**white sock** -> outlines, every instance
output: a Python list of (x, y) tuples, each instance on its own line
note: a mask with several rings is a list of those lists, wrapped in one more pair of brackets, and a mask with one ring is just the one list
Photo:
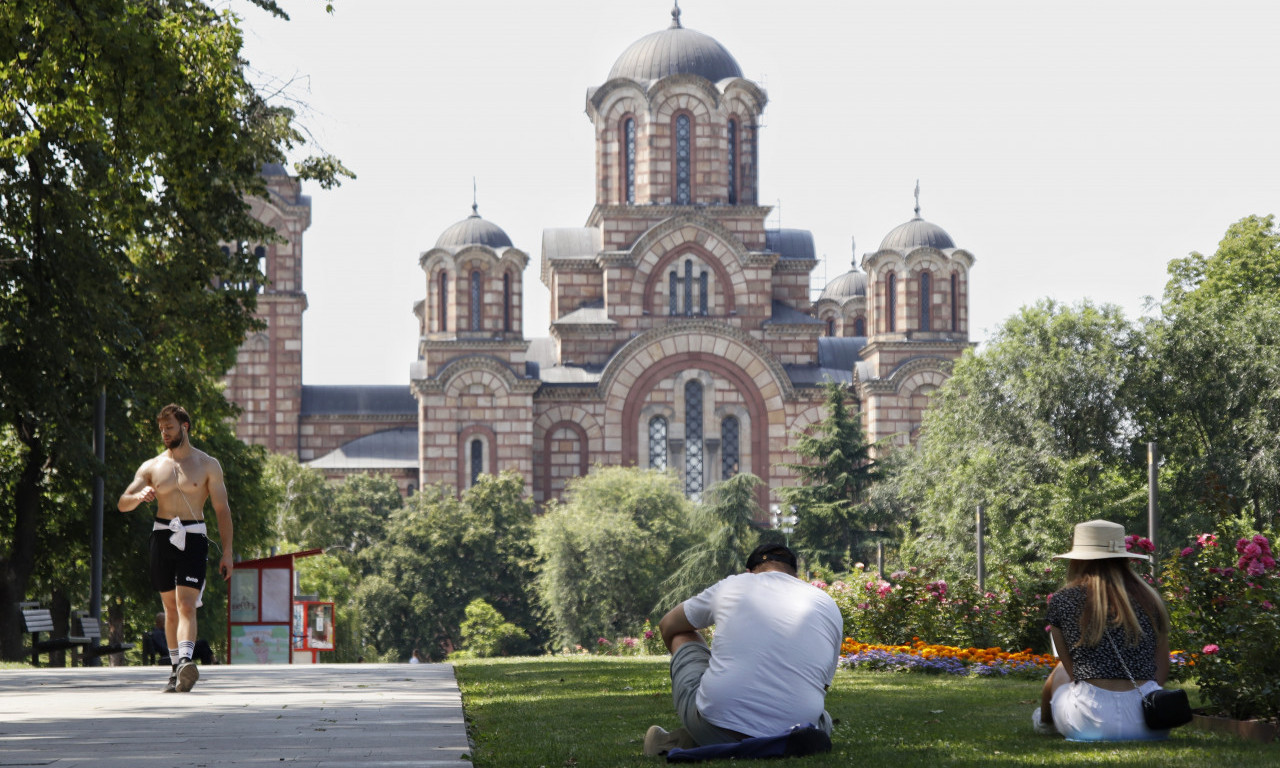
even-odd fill
[(194, 641), (179, 641), (179, 647), (178, 654), (180, 658), (191, 659), (194, 653)]
[(177, 649), (168, 651), (172, 667), (173, 666), (176, 667), (179, 659), (179, 653)]

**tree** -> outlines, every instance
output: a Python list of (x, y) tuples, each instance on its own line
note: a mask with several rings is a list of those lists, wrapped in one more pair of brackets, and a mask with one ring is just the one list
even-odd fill
[(465, 618), (460, 627), (463, 643), (463, 653), (470, 657), (481, 658), (509, 655), (528, 640), (528, 634), (522, 629), (507, 620), (491, 605), (482, 599), (476, 599), (466, 606)]
[(678, 557), (692, 540), (686, 526), (689, 508), (678, 479), (666, 473), (622, 467), (598, 467), (589, 474), (570, 481), (562, 504), (550, 504), (536, 524), (534, 544), (541, 566), (537, 576), (537, 589), (557, 643), (571, 646), (636, 632), (646, 619), (656, 619), (654, 608), (663, 593), (661, 585)]
[(760, 515), (756, 492), (763, 482), (753, 474), (742, 473), (712, 487), (706, 503), (695, 505), (689, 514), (689, 533), (696, 541), (679, 554), (678, 567), (662, 584), (666, 591), (656, 608), (662, 612), (728, 576), (742, 572), (746, 558), (755, 547), (760, 537), (753, 521)]
[(1151, 424), (1165, 456), (1161, 472), (1165, 515), (1187, 520), (1177, 536), (1214, 528), (1219, 520), (1246, 511), (1260, 528), (1270, 526), (1280, 499), (1280, 233), (1271, 217), (1249, 216), (1230, 226), (1212, 257), (1195, 253), (1169, 264), (1171, 278), (1161, 305), (1161, 317), (1148, 323), (1150, 363), (1144, 372), (1144, 385), (1150, 394), (1143, 419)]
[[(0, 428), (6, 448), (0, 481), (8, 492), (0, 500), (0, 611), (26, 597), (33, 577), (45, 572), (53, 585), (84, 550), (92, 474), (104, 471), (108, 489), (122, 488), (155, 440), (153, 415), (165, 402), (180, 401), (197, 417), (232, 483), (247, 482), (237, 497), (237, 546), (254, 545), (253, 465), (262, 455), (231, 446), (226, 422), (235, 414), (216, 384), (254, 320), (255, 284), (263, 279), (249, 245), (275, 235), (249, 216), (245, 197), (266, 194), (259, 170), (301, 140), (290, 111), (267, 104), (246, 79), (235, 18), (204, 3), (167, 0), (18, 0), (0, 5)], [(94, 458), (90, 439), (94, 399), (102, 393), (107, 398), (109, 458), (104, 468)], [(0, 656), (15, 658), (21, 651), (17, 622), (0, 620)], [(138, 558), (123, 568), (107, 562), (107, 576), (140, 570)], [(108, 526), (108, 554), (137, 547), (114, 547)], [(259, 6), (279, 12), (271, 0), (256, 0)]]
[(793, 538), (798, 550), (821, 565), (836, 571), (848, 570), (858, 557), (861, 546), (868, 538), (873, 521), (868, 518), (865, 504), (867, 491), (879, 477), (876, 463), (871, 456), (871, 445), (865, 441), (858, 410), (848, 408), (849, 390), (837, 382), (827, 381), (822, 385), (827, 416), (807, 433), (797, 435), (792, 449), (803, 462), (787, 465), (798, 472), (803, 485), (781, 489), (781, 496), (785, 503), (795, 507), (798, 520)]
[(913, 533), (904, 544), (904, 555), (919, 561), (945, 560), (954, 576), (974, 573), (975, 509), (980, 505), (986, 510), (990, 558), (1014, 568), (1031, 568), (1069, 539), (1072, 524), (1099, 516), (1133, 525), (1145, 516), (1145, 486), (1141, 435), (1136, 418), (1141, 402), (1135, 383), (1143, 354), (1142, 337), (1117, 308), (1083, 302), (1070, 308), (1045, 299), (1007, 319), (981, 352), (967, 352), (955, 365), (951, 378), (934, 394), (923, 420), (919, 443), (892, 480), (905, 507), (914, 510)]
[(414, 648), (420, 648), (437, 660), (462, 646), (461, 626), (467, 605), (481, 597), (530, 636), (521, 649), (530, 652), (543, 637), (532, 602), (533, 552), (530, 542), (533, 523), (533, 506), (523, 495), (523, 480), (513, 472), (497, 476), (485, 475), (459, 499), (449, 487), (427, 486), (388, 518), (385, 538), (363, 549), (360, 556), (368, 574), (357, 589), (356, 600), (365, 623), (366, 639), (382, 655), (407, 655)]

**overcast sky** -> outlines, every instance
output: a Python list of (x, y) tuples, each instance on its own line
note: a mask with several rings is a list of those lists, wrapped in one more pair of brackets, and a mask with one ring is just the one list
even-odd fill
[[(1247, 215), (1280, 210), (1280, 1), (1238, 1), (814, 0), (683, 0), (682, 24), (718, 39), (768, 95), (760, 148), (760, 201), (775, 207), (769, 225), (811, 229), (821, 258), (812, 280), (816, 289), (850, 268), (853, 237), (859, 259), (913, 213), (913, 188), (920, 179), (922, 214), (977, 257), (971, 276), (971, 338), (977, 342), (1021, 306), (1045, 298), (1116, 303), (1134, 318), (1164, 289), (1166, 262), (1195, 250), (1211, 254), (1229, 224)], [(337, 0), (336, 14), (325, 15), (320, 0), (281, 0), (293, 21), (282, 22), (237, 0), (254, 79), (307, 105), (301, 117), (322, 150), (338, 155), (359, 177), (332, 191), (304, 185), (313, 202), (313, 222), (304, 239), (304, 384), (406, 384), (418, 339), (412, 305), (425, 296), (425, 279), (416, 261), (444, 229), (469, 214), (475, 177), (481, 215), (502, 227), (531, 260), (524, 279), (525, 337), (547, 336), (549, 294), (538, 278), (543, 228), (583, 226), (594, 202), (594, 138), (584, 110), (586, 90), (603, 83), (614, 61), (633, 42), (670, 24), (671, 0)]]

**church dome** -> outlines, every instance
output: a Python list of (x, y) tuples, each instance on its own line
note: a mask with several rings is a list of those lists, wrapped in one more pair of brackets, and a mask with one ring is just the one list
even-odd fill
[(640, 82), (654, 81), (675, 74), (694, 74), (715, 82), (728, 78), (742, 77), (742, 70), (733, 56), (719, 42), (707, 35), (681, 26), (679, 19), (680, 11), (677, 6), (672, 12), (673, 21), (669, 28), (647, 35), (629, 46), (615, 62), (609, 74), (609, 79), (626, 78)]
[(856, 268), (839, 276), (828, 283), (820, 296), (819, 300), (833, 300), (838, 302), (846, 298), (858, 296), (865, 296), (867, 292), (867, 275)]
[(880, 250), (892, 249), (905, 252), (920, 247), (931, 247), (941, 250), (955, 248), (954, 242), (948, 233), (938, 225), (924, 220), (917, 214), (915, 218), (895, 228), (887, 234), (880, 244)]
[(462, 247), (468, 245), (484, 245), (495, 249), (503, 247), (512, 247), (512, 241), (501, 227), (480, 217), (475, 205), (473, 208), (473, 214), (465, 219), (450, 226), (440, 235), (435, 245), (438, 248)]

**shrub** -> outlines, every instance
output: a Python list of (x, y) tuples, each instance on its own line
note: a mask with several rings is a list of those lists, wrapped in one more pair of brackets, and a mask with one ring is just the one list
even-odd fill
[(826, 588), (840, 608), (844, 619), (845, 636), (862, 643), (902, 645), (919, 636), (932, 642), (962, 647), (1032, 649), (1042, 652), (1048, 649), (1047, 635), (1043, 630), (1046, 598), (1053, 588), (1048, 568), (1037, 579), (1018, 578), (1009, 571), (998, 570), (990, 580), (991, 587), (980, 594), (973, 582), (950, 582), (938, 576), (939, 570), (936, 566), (914, 567), (893, 573), (884, 581), (876, 573), (858, 569)]
[(1259, 534), (1243, 521), (1232, 521), (1221, 526), (1217, 534), (1203, 533), (1193, 539), (1164, 569), (1162, 587), (1173, 621), (1172, 647), (1186, 649), (1203, 697), (1220, 713), (1237, 718), (1280, 716), (1280, 648), (1275, 640), (1280, 634), (1280, 578), (1270, 544), (1275, 538), (1274, 530)]
[(505, 621), (501, 614), (492, 606), (482, 599), (476, 599), (465, 607), (465, 618), (460, 627), (463, 642), (463, 656), (483, 658), (510, 654), (529, 638), (527, 633), (515, 624)]

